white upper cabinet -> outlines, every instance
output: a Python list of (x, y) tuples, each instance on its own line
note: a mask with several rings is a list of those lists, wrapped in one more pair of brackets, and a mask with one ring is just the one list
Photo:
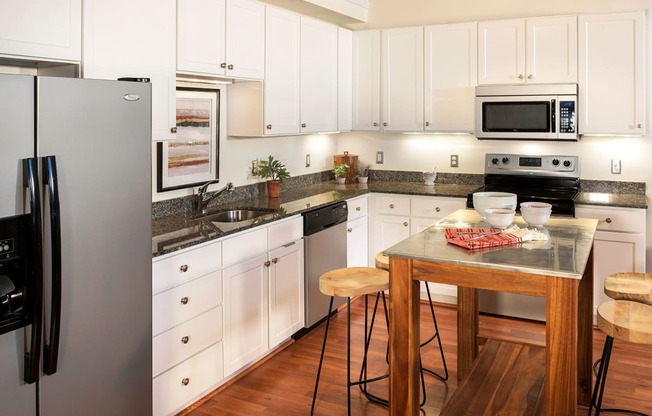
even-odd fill
[(79, 62), (81, 58), (81, 0), (3, 0), (0, 15), (0, 55), (6, 55), (49, 60), (55, 60)]
[(152, 140), (172, 140), (176, 131), (176, 83), (175, 60), (175, 0), (142, 0), (138, 2), (127, 0), (114, 0), (109, 2), (102, 0), (84, 0), (83, 21), (84, 19), (83, 78), (110, 79), (114, 80), (123, 77), (149, 77), (152, 84)]
[(424, 95), (424, 118), (426, 131), (459, 132), (474, 132), (474, 113), (475, 87), (477, 83), (477, 22), (467, 23), (428, 26), (424, 27)]
[(579, 20), (579, 112), (579, 134), (646, 134), (645, 115), (645, 12), (640, 12), (581, 16)]
[(423, 114), (423, 27), (412, 27), (410, 28), (388, 29), (382, 31), (382, 64), (381, 68), (382, 80), (381, 88), (382, 96), (382, 131), (422, 131), (424, 127)]
[(353, 85), (352, 81), (353, 55), (353, 32), (343, 28), (338, 28), (338, 125), (338, 131), (348, 131), (352, 130), (352, 97)]
[(353, 105), (352, 122), (353, 130), (380, 130), (380, 30), (368, 30), (366, 31), (354, 31), (353, 36)]
[(264, 74), (264, 51), (265, 5), (255, 0), (177, 0), (177, 71), (185, 73), (196, 73), (252, 79), (262, 79)]
[(478, 84), (570, 83), (577, 82), (577, 18), (572, 16), (514, 19), (480, 22), (478, 26)]
[(337, 26), (317, 20), (301, 16), (300, 92), (301, 124), (300, 129), (301, 133), (337, 131), (337, 116), (338, 86), (337, 82), (338, 66), (338, 33)]

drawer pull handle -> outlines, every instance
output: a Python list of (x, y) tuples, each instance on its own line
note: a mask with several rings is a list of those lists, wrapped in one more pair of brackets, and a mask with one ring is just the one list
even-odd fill
[(183, 297), (182, 299), (181, 297), (180, 303), (184, 305), (188, 304), (189, 300), (189, 298), (187, 297)]
[(394, 207), (394, 204), (390, 204), (389, 207), (391, 209), (395, 208)]
[(187, 344), (189, 341), (189, 337), (187, 336), (183, 336), (185, 337), (182, 337), (181, 341), (183, 344)]
[(347, 231), (348, 232), (350, 233), (354, 230), (352, 228), (348, 228)]
[(406, 228), (408, 226), (408, 222), (403, 222), (403, 224)]
[(185, 264), (180, 266), (180, 271), (184, 273), (188, 271), (189, 268), (187, 264), (186, 266)]
[(435, 210), (436, 212), (440, 212), (441, 211), (440, 207), (436, 207)]
[(609, 224), (612, 223), (612, 219), (609, 217), (607, 218), (606, 218), (605, 222)]
[(270, 261), (265, 261), (264, 264), (265, 267), (270, 267), (271, 263)]
[(358, 206), (358, 208), (357, 206), (355, 210), (357, 211), (361, 211), (361, 207)]
[(183, 378), (181, 382), (183, 386), (187, 386), (189, 384), (190, 380), (189, 378)]

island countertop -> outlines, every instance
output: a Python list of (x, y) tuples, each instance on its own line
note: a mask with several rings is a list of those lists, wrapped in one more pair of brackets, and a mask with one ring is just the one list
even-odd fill
[[(531, 241), (503, 246), (471, 250), (447, 243), (445, 236), (445, 228), (493, 228), (485, 222), (475, 210), (466, 209), (454, 212), (423, 231), (404, 240), (384, 251), (387, 256), (461, 265), (474, 266), (492, 269), (542, 275), (581, 279), (588, 261), (597, 227), (598, 220), (562, 217), (552, 217), (546, 225), (537, 229), (548, 236), (548, 241)], [(513, 221), (522, 229), (528, 226), (518, 214)]]

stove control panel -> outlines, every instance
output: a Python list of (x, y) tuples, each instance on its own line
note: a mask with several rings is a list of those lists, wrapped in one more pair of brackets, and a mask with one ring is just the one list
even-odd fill
[(485, 173), (490, 174), (523, 175), (550, 176), (579, 177), (579, 158), (575, 156), (541, 155), (498, 154), (486, 154), (485, 159)]

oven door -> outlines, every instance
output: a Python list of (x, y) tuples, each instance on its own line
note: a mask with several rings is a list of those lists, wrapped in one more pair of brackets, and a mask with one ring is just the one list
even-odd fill
[(476, 138), (481, 139), (518, 139), (551, 140), (558, 139), (559, 124), (556, 115), (558, 111), (558, 100), (556, 96), (476, 96)]

